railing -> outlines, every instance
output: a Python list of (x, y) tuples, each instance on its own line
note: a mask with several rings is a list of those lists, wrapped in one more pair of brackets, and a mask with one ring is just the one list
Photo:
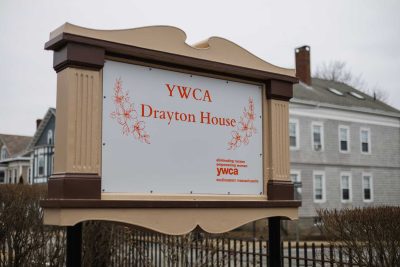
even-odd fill
[[(112, 266), (121, 266), (127, 263), (127, 266), (204, 266), (268, 266), (268, 240), (244, 239), (238, 239), (201, 233), (194, 233), (182, 236), (171, 236), (148, 232), (144, 232), (136, 230), (132, 233), (132, 238), (128, 241), (126, 233), (122, 228), (119, 232), (115, 232), (115, 239), (117, 242), (116, 252), (112, 258)], [(341, 246), (334, 246), (330, 244), (322, 242), (317, 243), (307, 242), (291, 242), (285, 241), (281, 243), (282, 259), (282, 266), (296, 267), (303, 266), (319, 266), (323, 267), (340, 266), (358, 266), (352, 263), (352, 256), (348, 257)], [(119, 238), (126, 238), (123, 241)]]
[(343, 266), (359, 266), (352, 262), (352, 254), (350, 249), (349, 254), (345, 253), (343, 247), (339, 245), (335, 246), (331, 244), (321, 242), (317, 243), (311, 242), (282, 242), (283, 260), (283, 266), (295, 267), (302, 266), (324, 267)]
[(126, 239), (121, 242), (117, 242), (114, 255), (111, 260), (112, 266), (212, 266), (267, 266), (267, 240), (248, 240), (229, 238), (222, 236), (215, 236), (202, 233), (194, 233), (182, 236), (171, 236), (154, 233), (135, 231), (134, 235), (130, 238), (122, 231), (114, 234)]
[[(233, 266), (237, 267), (268, 266), (268, 240), (230, 238), (226, 235), (214, 235), (196, 232), (181, 236), (172, 236), (151, 232), (144, 231), (118, 224), (106, 223), (99, 223), (95, 229), (93, 225), (84, 224), (82, 266), (142, 266), (146, 267), (153, 266), (163, 267), (210, 266)], [(291, 267), (308, 266), (328, 267), (337, 266), (358, 266), (352, 263), (351, 251), (346, 250), (339, 245), (335, 246), (327, 243), (297, 242), (289, 242), (285, 241), (281, 243), (282, 265)], [(62, 266), (65, 261), (65, 231), (59, 228), (45, 234), (47, 245), (39, 247), (37, 251), (31, 251), (28, 266)], [(14, 258), (18, 255), (5, 243), (0, 245), (0, 266), (9, 266), (10, 257)]]

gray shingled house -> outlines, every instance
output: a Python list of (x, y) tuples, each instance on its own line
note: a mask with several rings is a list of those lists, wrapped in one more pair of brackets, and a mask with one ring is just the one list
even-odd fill
[(38, 120), (37, 123), (38, 127), (30, 143), (28, 148), (31, 152), (32, 183), (47, 183), (48, 179), (53, 172), (54, 156), (55, 125), (56, 115), (56, 110), (53, 108), (49, 108), (42, 120)]
[(30, 183), (30, 153), (27, 149), (28, 145), (32, 138), (33, 137), (28, 136), (12, 135), (4, 134), (0, 134), (0, 184)]
[(307, 45), (296, 49), (296, 70), (300, 83), (294, 86), (294, 96), (290, 103), (290, 113), (289, 134), (291, 154), (291, 177), (295, 184), (295, 196), (303, 201), (299, 213), (301, 218), (298, 223), (288, 223), (290, 228), (307, 236), (315, 232), (318, 221), (316, 214), (317, 209), (336, 209), (371, 206), (376, 205), (400, 205), (400, 111), (382, 102), (343, 83), (311, 78), (310, 67), (310, 49)]

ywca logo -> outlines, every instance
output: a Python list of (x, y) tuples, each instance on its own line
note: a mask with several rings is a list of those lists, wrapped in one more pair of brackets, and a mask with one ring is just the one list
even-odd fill
[(218, 167), (216, 168), (217, 172), (217, 176), (224, 175), (238, 175), (239, 173), (237, 168), (228, 168), (222, 167)]

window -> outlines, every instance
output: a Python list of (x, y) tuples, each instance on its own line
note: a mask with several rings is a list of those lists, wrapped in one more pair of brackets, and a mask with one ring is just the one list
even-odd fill
[(289, 136), (290, 148), (293, 149), (298, 149), (299, 147), (299, 125), (298, 120), (292, 119), (290, 119), (289, 126)]
[(51, 145), (52, 143), (53, 145), (53, 133), (51, 129), (49, 131), (48, 129), (47, 138), (47, 144)]
[(362, 177), (363, 197), (364, 202), (372, 202), (373, 200), (373, 190), (372, 175), (369, 173), (363, 173)]
[(362, 154), (363, 153), (369, 154), (371, 152), (370, 131), (369, 129), (362, 128), (360, 131), (361, 150)]
[(0, 170), (0, 183), (5, 183), (5, 171), (4, 170)]
[(329, 91), (337, 95), (342, 96), (344, 95), (342, 92), (334, 88), (328, 88)]
[(38, 158), (38, 175), (40, 176), (44, 175), (45, 162), (44, 161), (44, 155), (42, 154), (40, 154)]
[(313, 122), (312, 125), (312, 149), (315, 151), (322, 151), (324, 146), (323, 133), (323, 124), (321, 123)]
[(342, 173), (341, 176), (341, 198), (342, 202), (351, 202), (352, 200), (352, 193), (351, 178), (351, 174), (349, 173)]
[(1, 149), (0, 160), (6, 159), (8, 157), (7, 152), (6, 146), (4, 144)]
[(314, 202), (319, 203), (325, 202), (326, 198), (325, 193), (325, 173), (320, 171), (316, 171), (313, 173), (313, 177), (314, 195)]
[(297, 200), (301, 200), (302, 198), (302, 187), (300, 171), (294, 170), (292, 170), (290, 174), (291, 180), (294, 184), (294, 199)]
[(53, 174), (54, 168), (54, 155), (55, 154), (51, 155), (51, 164), (49, 176)]
[(342, 125), (340, 126), (339, 127), (339, 148), (340, 152), (349, 152), (350, 150), (350, 131), (348, 126), (344, 126)]
[(356, 98), (361, 100), (365, 99), (361, 94), (354, 92), (350, 92), (349, 94)]

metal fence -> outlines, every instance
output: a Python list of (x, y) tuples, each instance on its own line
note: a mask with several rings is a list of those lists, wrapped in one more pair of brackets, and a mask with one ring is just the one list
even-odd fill
[(112, 259), (112, 266), (185, 266), (267, 266), (267, 241), (263, 240), (245, 240), (205, 234), (196, 232), (182, 236), (171, 236), (154, 233), (135, 231), (134, 235), (130, 236), (119, 233), (114, 233), (124, 238), (124, 242), (117, 242)]
[(311, 242), (282, 242), (282, 254), (283, 266), (295, 267), (302, 266), (324, 267), (343, 266), (359, 266), (352, 262), (352, 254), (350, 249), (345, 252), (342, 246), (339, 245), (335, 246), (331, 244), (321, 242), (317, 243)]
[[(146, 267), (155, 266), (161, 267), (210, 266), (236, 266), (240, 267), (259, 266), (268, 266), (268, 240), (230, 238), (228, 235), (213, 235), (195, 231), (189, 234), (180, 236), (171, 236), (137, 229), (118, 224), (107, 223), (105, 228), (103, 222), (89, 230), (89, 224), (86, 228), (83, 232), (83, 247), (82, 260), (83, 266), (142, 266)], [(282, 266), (330, 266), (354, 266), (351, 255), (340, 246), (334, 246), (327, 243), (295, 242), (281, 242)], [(61, 229), (53, 232), (53, 236), (49, 239), (46, 247), (41, 247), (39, 252), (32, 251), (31, 255), (38, 255), (28, 263), (20, 266), (64, 266), (65, 258), (65, 232)], [(0, 266), (9, 266), (5, 260), (11, 256), (12, 250), (8, 248), (7, 244), (3, 244), (0, 254)]]

